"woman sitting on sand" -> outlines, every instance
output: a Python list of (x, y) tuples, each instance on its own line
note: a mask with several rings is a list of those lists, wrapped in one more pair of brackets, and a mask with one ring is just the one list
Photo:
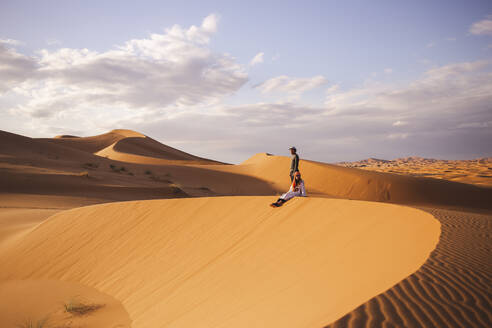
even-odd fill
[(295, 171), (294, 178), (291, 186), (288, 192), (279, 197), (279, 199), (275, 202), (269, 205), (273, 207), (278, 207), (282, 206), (285, 202), (292, 198), (297, 196), (306, 197), (306, 193), (305, 189), (304, 182), (301, 178), (301, 175), (299, 171)]

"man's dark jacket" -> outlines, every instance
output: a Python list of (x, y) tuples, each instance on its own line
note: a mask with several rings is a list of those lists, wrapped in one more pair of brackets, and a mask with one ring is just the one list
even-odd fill
[(290, 174), (291, 180), (292, 180), (296, 171), (299, 171), (298, 167), (299, 165), (299, 158), (298, 154), (294, 154), (293, 156), (292, 154), (292, 159), (291, 163)]

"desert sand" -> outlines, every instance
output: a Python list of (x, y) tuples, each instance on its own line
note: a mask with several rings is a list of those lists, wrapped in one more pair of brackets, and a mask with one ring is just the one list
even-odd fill
[[(400, 174), (369, 171), (301, 159), (300, 167), (310, 197), (293, 199), (278, 210), (267, 206), (288, 188), (289, 157), (260, 153), (238, 165), (231, 165), (185, 153), (131, 130), (114, 130), (105, 134), (92, 137), (63, 136), (35, 139), (0, 131), (0, 295), (0, 322), (7, 327), (46, 320), (45, 327), (377, 327), (488, 327), (492, 325), (491, 274), (492, 189), (487, 186)], [(65, 310), (71, 304), (84, 304), (88, 312), (81, 315)]]
[(372, 158), (354, 162), (341, 162), (337, 164), (347, 167), (359, 168), (367, 170), (400, 174), (414, 176), (424, 176), (447, 180), (484, 186), (492, 187), (492, 158), (480, 158), (472, 160), (445, 160), (431, 159), (419, 157), (407, 157), (392, 160), (388, 160)]

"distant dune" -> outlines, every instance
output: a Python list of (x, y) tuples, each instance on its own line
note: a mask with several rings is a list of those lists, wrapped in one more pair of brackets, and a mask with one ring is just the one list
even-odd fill
[(406, 157), (393, 160), (387, 160), (372, 158), (364, 160), (352, 162), (341, 162), (337, 164), (342, 166), (382, 172), (393, 173), (422, 177), (429, 177), (483, 186), (492, 187), (492, 158), (488, 157), (480, 158), (472, 160), (445, 160), (431, 159), (419, 157)]
[(185, 164), (189, 163), (198, 164), (218, 164), (219, 162), (209, 160), (192, 155), (162, 144), (140, 133), (130, 130), (117, 129), (110, 132), (96, 136), (88, 137), (80, 137), (66, 136), (41, 139), (53, 143), (78, 149), (111, 159), (126, 162), (144, 164), (168, 164), (173, 163)]
[(60, 135), (53, 137), (57, 139), (60, 138), (80, 138), (79, 136), (67, 135)]

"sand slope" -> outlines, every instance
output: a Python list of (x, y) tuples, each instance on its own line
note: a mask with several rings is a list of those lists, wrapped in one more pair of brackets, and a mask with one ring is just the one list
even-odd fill
[(424, 209), (440, 220), (442, 232), (439, 243), (427, 261), (417, 272), (382, 294), (372, 299), (335, 322), (325, 327), (334, 328), (379, 327), (406, 327), (410, 328), (429, 327), (480, 327), (485, 328), (492, 327), (492, 266), (490, 245), (492, 245), (492, 215), (435, 209)]
[[(65, 328), (88, 327), (101, 327), (127, 328), (131, 327), (131, 320), (121, 303), (112, 297), (97, 290), (77, 283), (54, 280), (12, 280), (0, 282), (0, 322), (4, 328)], [(69, 306), (71, 304), (82, 304), (94, 307), (89, 312), (83, 315), (72, 314), (65, 311), (65, 305)]]
[[(109, 201), (182, 197), (187, 195), (196, 196), (235, 194), (263, 195), (275, 193), (268, 184), (256, 178), (232, 173), (208, 170), (199, 158), (177, 151), (173, 153), (171, 148), (143, 137), (137, 137), (143, 140), (131, 145), (135, 148), (151, 145), (158, 156), (168, 149), (169, 159), (136, 155), (124, 152), (119, 155), (123, 156), (122, 160), (137, 157), (141, 163), (131, 163), (113, 160), (93, 154), (89, 151), (112, 148), (115, 140), (133, 143), (130, 139), (143, 135), (131, 131), (116, 130), (100, 136), (80, 138), (35, 139), (0, 131), (0, 204), (10, 207), (11, 194), (29, 198), (50, 196), (64, 198), (68, 196), (80, 199), (79, 205)], [(158, 163), (166, 165), (150, 165), (146, 162), (149, 158)], [(23, 207), (31, 207), (28, 200)], [(74, 202), (70, 202), (70, 207), (74, 206)]]
[(94, 136), (87, 137), (65, 136), (58, 136), (54, 138), (42, 138), (36, 139), (49, 142), (55, 144), (73, 148), (81, 150), (85, 152), (95, 153), (113, 144), (118, 141), (126, 138), (130, 138), (134, 137), (139, 138), (145, 138), (145, 135), (131, 130), (116, 129), (106, 133)]
[[(447, 206), (492, 209), (492, 188), (482, 187), (449, 181), (426, 178), (422, 178), (386, 173), (374, 172), (305, 160), (301, 160), (299, 166), (309, 193), (334, 197), (405, 204), (413, 204), (439, 206)], [(253, 176), (272, 183), (279, 190), (287, 190), (289, 185), (288, 172), (290, 165), (290, 158), (282, 156), (270, 156), (266, 154), (258, 154), (239, 165), (230, 167), (218, 168), (224, 170), (229, 170)]]
[(219, 197), (175, 200), (157, 200), (104, 204), (74, 209), (56, 214), (0, 253), (0, 262), (5, 270), (0, 270), (0, 281), (12, 279), (26, 279), (38, 281), (45, 279), (67, 281), (93, 288), (118, 300), (123, 304), (135, 327), (320, 327), (333, 321), (365, 301), (389, 288), (419, 268), (436, 245), (440, 231), (439, 223), (429, 214), (413, 209), (399, 206), (356, 201), (309, 198), (292, 200), (279, 210), (265, 206), (273, 197)]
[(185, 164), (193, 163), (196, 164), (220, 164), (218, 162), (198, 157), (168, 146), (161, 143), (147, 136), (132, 130), (116, 129), (104, 134), (88, 137), (75, 137), (71, 136), (39, 139), (51, 143), (80, 150), (114, 160), (132, 163), (149, 164), (168, 164), (172, 163)]
[(45, 165), (46, 163), (57, 162), (75, 161), (82, 162), (93, 160), (97, 158), (95, 155), (78, 149), (66, 146), (62, 144), (54, 144), (47, 140), (30, 138), (0, 130), (0, 157), (2, 161), (15, 162), (15, 160), (24, 159), (29, 160), (37, 165)]

